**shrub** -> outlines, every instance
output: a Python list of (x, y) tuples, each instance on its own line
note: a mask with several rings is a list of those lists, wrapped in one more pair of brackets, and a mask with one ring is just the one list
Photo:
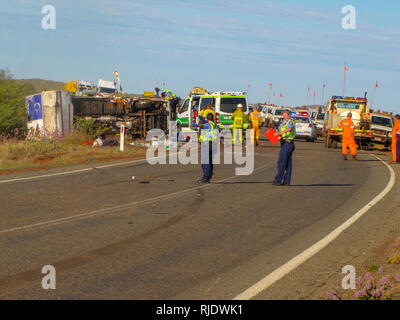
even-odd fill
[(7, 70), (2, 69), (0, 72), (0, 135), (14, 135), (16, 131), (20, 135), (26, 132), (26, 124), (27, 120), (25, 102), (26, 96), (32, 94), (34, 90), (32, 86), (28, 84), (20, 84), (14, 81)]

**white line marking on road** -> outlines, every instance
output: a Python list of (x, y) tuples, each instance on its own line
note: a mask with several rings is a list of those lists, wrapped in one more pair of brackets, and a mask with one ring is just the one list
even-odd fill
[[(209, 188), (213, 186), (217, 186), (217, 184), (222, 182), (231, 180), (241, 176), (235, 176), (237, 175), (220, 180), (208, 185), (198, 186), (192, 188), (171, 193), (143, 200), (133, 202), (113, 207), (100, 209), (89, 212), (84, 213), (51, 220), (41, 222), (23, 226), (0, 230), (0, 234), (4, 234), (17, 231), (21, 231), (34, 228), (46, 226), (62, 224), (62, 223), (84, 219), (93, 216), (108, 213), (118, 210), (128, 209), (134, 206), (140, 205), (170, 198), (176, 196), (180, 196), (184, 194), (193, 192), (199, 189)], [(255, 172), (267, 168), (271, 167), (275, 164), (269, 164), (258, 168), (253, 171)]]
[(390, 178), (388, 183), (382, 192), (381, 192), (355, 214), (325, 237), (298, 255), (293, 258), (258, 282), (237, 296), (232, 300), (248, 300), (256, 296), (265, 290), (288, 274), (323, 249), (338, 237), (342, 233), (352, 225), (366, 213), (372, 207), (385, 197), (392, 189), (395, 183), (395, 173), (391, 166), (378, 157), (374, 155), (372, 155), (383, 163), (390, 170)]
[(136, 160), (111, 164), (87, 168), (68, 171), (56, 173), (39, 175), (27, 177), (17, 178), (5, 180), (0, 180), (0, 184), (5, 183), (15, 182), (17, 181), (32, 180), (39, 179), (48, 177), (52, 177), (65, 175), (83, 172), (91, 171), (95, 169), (101, 169), (125, 165), (136, 163), (146, 161), (146, 159), (140, 159)]

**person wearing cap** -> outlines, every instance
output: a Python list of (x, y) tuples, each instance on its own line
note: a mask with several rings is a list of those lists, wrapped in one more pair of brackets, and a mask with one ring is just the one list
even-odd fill
[(205, 123), (200, 123), (199, 126), (202, 130), (201, 131), (199, 142), (201, 143), (201, 161), (203, 173), (202, 179), (198, 180), (198, 184), (209, 183), (213, 175), (214, 168), (213, 161), (213, 155), (217, 154), (218, 148), (218, 136), (219, 132), (217, 127), (214, 121), (213, 113), (209, 112), (207, 115), (207, 119)]
[(355, 130), (355, 126), (352, 120), (352, 114), (353, 113), (349, 112), (346, 119), (342, 120), (338, 125), (339, 128), (343, 129), (342, 136), (342, 152), (344, 160), (347, 160), (348, 150), (349, 147), (353, 160), (356, 160), (357, 150), (357, 146), (354, 137)]
[(281, 137), (281, 149), (279, 154), (278, 163), (278, 171), (276, 176), (273, 182), (273, 185), (280, 185), (289, 186), (291, 182), (292, 168), (292, 159), (293, 153), (295, 149), (294, 141), (296, 134), (295, 127), (295, 123), (291, 117), (291, 112), (288, 110), (284, 110), (282, 114), (283, 118), (284, 119), (279, 128), (279, 132), (274, 134)]
[(162, 97), (168, 101), (168, 108), (170, 119), (171, 120), (175, 121), (176, 119), (177, 109), (177, 105), (179, 101), (178, 97), (170, 90), (167, 90), (161, 94)]
[(246, 121), (246, 117), (243, 111), (243, 106), (242, 104), (238, 104), (236, 109), (233, 113), (231, 117), (232, 120), (233, 118), (233, 126), (232, 143), (234, 144), (238, 142), (237, 139), (238, 137), (241, 145), (243, 142), (243, 134), (242, 132), (243, 126)]

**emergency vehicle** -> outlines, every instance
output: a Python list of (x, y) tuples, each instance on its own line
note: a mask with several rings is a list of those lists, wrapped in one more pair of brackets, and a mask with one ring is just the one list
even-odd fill
[[(243, 104), (243, 111), (247, 116), (248, 112), (248, 106), (247, 97), (245, 92), (225, 92), (219, 91), (208, 94), (202, 93), (196, 93), (186, 98), (178, 112), (177, 118), (178, 130), (183, 132), (188, 131), (198, 131), (198, 124), (199, 118), (198, 114), (207, 107), (207, 105), (211, 104), (215, 113), (215, 122), (220, 130), (225, 129), (232, 129), (233, 121), (231, 117), (238, 104)], [(244, 124), (244, 129), (247, 129), (248, 123)], [(197, 118), (195, 115), (197, 110)]]
[(178, 110), (177, 117), (177, 122), (178, 130), (184, 132), (194, 131), (198, 131), (198, 124), (199, 112), (200, 98), (205, 95), (209, 94), (205, 89), (198, 87), (194, 87), (186, 98), (183, 102)]
[(327, 120), (324, 130), (324, 145), (328, 148), (337, 147), (337, 143), (342, 141), (342, 132), (344, 131), (337, 126), (342, 120), (346, 119), (348, 113), (352, 112), (352, 120), (356, 128), (354, 136), (355, 140), (358, 145), (359, 149), (363, 149), (367, 150), (370, 146), (372, 141), (371, 120), (371, 115), (369, 105), (366, 96), (363, 98), (346, 97), (338, 96), (333, 96), (328, 103), (328, 107), (326, 116)]

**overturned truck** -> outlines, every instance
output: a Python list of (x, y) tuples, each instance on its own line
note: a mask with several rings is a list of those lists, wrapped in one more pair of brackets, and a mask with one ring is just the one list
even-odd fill
[(148, 130), (156, 128), (167, 131), (168, 123), (168, 107), (167, 103), (163, 98), (159, 97), (105, 98), (87, 97), (80, 97), (76, 96), (71, 99), (74, 106), (74, 118), (94, 119), (100, 124), (105, 124), (110, 128), (112, 132), (117, 132), (122, 124), (125, 124), (126, 133), (137, 138), (145, 138)]

